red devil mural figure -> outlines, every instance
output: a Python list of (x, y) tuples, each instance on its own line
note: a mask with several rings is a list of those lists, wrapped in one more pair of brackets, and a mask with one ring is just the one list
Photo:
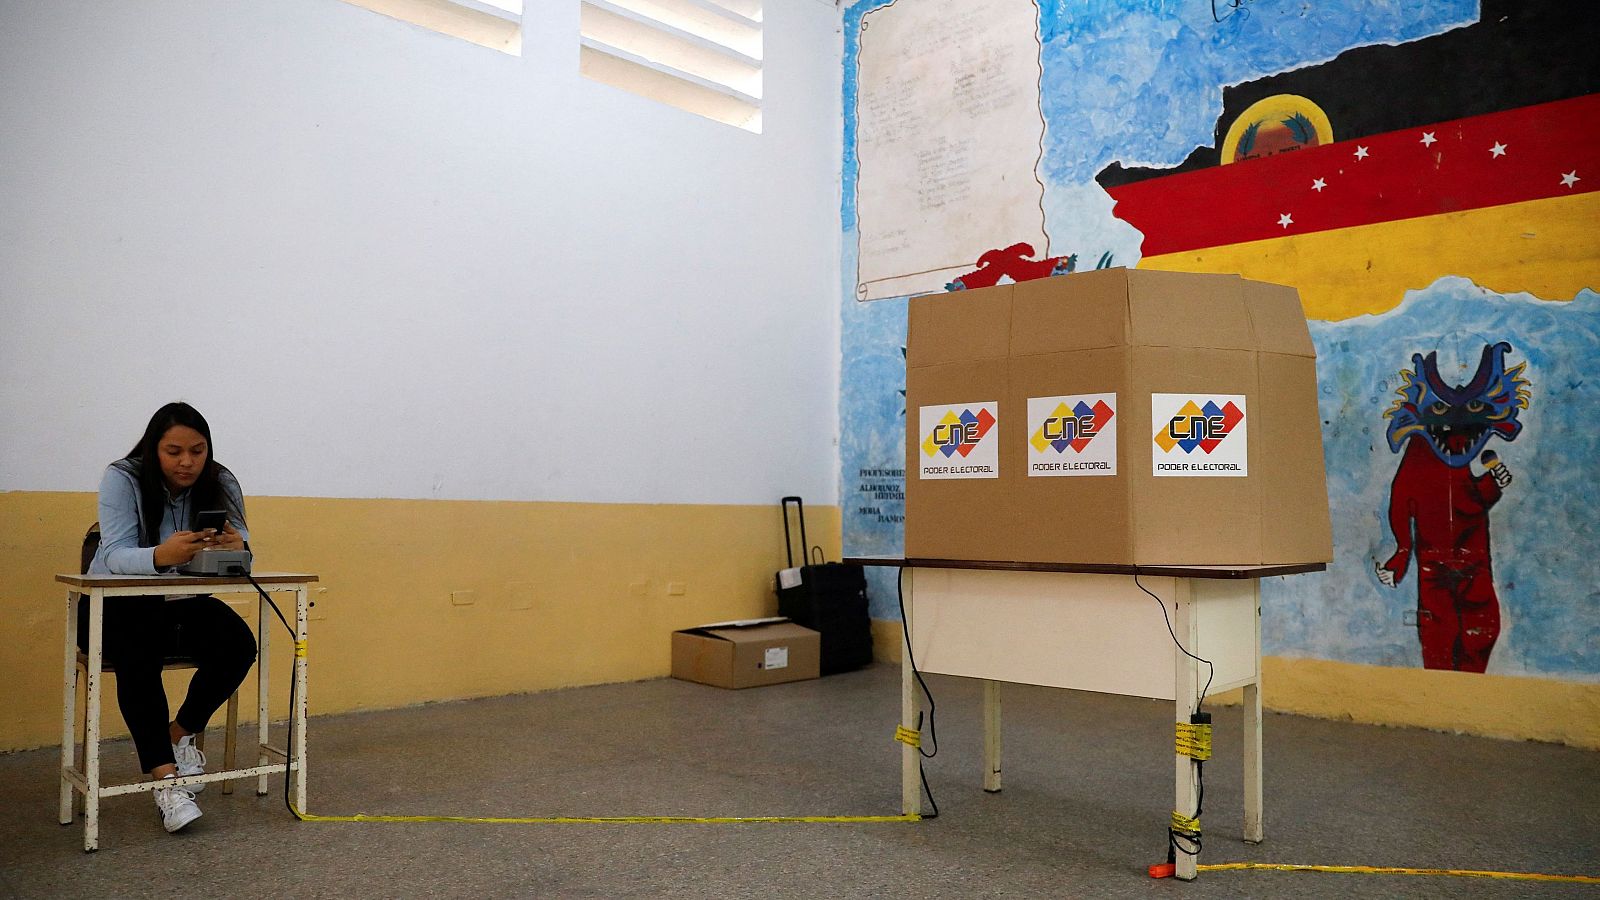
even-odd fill
[[(1518, 416), (1531, 399), (1521, 374), (1525, 363), (1506, 370), (1504, 358), (1512, 346), (1502, 342), (1484, 347), (1476, 373), (1468, 384), (1449, 386), (1438, 373), (1436, 353), (1413, 354), (1412, 369), (1399, 373), (1404, 381), (1394, 406), (1386, 411), (1388, 445), (1403, 456), (1391, 486), (1387, 518), (1398, 548), (1388, 561), (1375, 565), (1378, 578), (1391, 588), (1403, 580), (1414, 557), (1417, 565), (1417, 625), (1424, 668), (1484, 672), (1500, 630), (1500, 609), (1493, 581), (1488, 514), (1512, 480), (1510, 471), (1486, 445), (1493, 436), (1512, 442), (1523, 428)], [(1469, 465), (1476, 456), (1487, 471), (1474, 476)]]

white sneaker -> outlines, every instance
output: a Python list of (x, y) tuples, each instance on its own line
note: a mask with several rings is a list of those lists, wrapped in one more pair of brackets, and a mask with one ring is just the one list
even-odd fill
[[(176, 767), (176, 774), (180, 777), (205, 774), (206, 758), (202, 750), (193, 744), (194, 735), (186, 735), (173, 745), (173, 751)], [(188, 790), (196, 794), (204, 790), (205, 783), (191, 785)]]
[(176, 833), (203, 815), (194, 800), (194, 794), (190, 791), (180, 787), (157, 788), (153, 793), (158, 810), (162, 816), (165, 829), (170, 833)]

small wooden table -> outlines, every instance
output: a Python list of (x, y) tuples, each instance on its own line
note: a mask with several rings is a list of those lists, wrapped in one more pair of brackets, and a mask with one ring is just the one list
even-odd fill
[[(293, 711), (293, 746), (286, 750), (269, 745), (269, 651), (273, 616), (264, 598), (257, 601), (258, 685), (258, 758), (255, 766), (169, 780), (102, 785), (100, 769), (100, 736), (103, 614), (105, 601), (128, 596), (179, 596), (200, 594), (257, 593), (248, 580), (237, 577), (219, 577), (59, 574), (55, 581), (66, 585), (64, 691), (59, 822), (64, 825), (72, 823), (74, 791), (84, 795), (84, 849), (97, 850), (99, 802), (102, 797), (256, 776), (258, 795), (266, 795), (268, 775), (293, 771), (295, 807), (306, 809), (306, 715), (307, 703), (306, 648), (309, 585), (319, 581), (316, 575), (285, 573), (255, 573), (252, 577), (268, 592), (293, 592), (296, 598), (294, 672), (296, 700)], [(77, 673), (77, 597), (88, 596), (88, 644), (86, 652), (86, 718), (82, 772), (76, 765), (75, 733)], [(226, 735), (231, 746), (234, 734)]]
[[(919, 700), (911, 660), (919, 671), (976, 678), (984, 681), (985, 791), (1001, 790), (1001, 708), (999, 683), (1008, 682), (1173, 700), (1175, 723), (1189, 723), (1209, 675), (1209, 694), (1244, 688), (1244, 840), (1257, 843), (1264, 838), (1262, 803), (1259, 582), (1264, 577), (1322, 571), (1326, 564), (1259, 566), (1134, 566), (876, 557), (855, 557), (845, 562), (901, 568), (905, 614), (902, 668), (902, 728), (918, 729)], [(1193, 760), (1175, 750), (1175, 812), (1192, 817), (1198, 797)], [(909, 744), (902, 749), (902, 808), (907, 815), (921, 812), (919, 749)], [(1197, 855), (1177, 854), (1176, 876), (1187, 881), (1196, 876)], [(1210, 668), (1183, 652), (1184, 648), (1212, 664)]]

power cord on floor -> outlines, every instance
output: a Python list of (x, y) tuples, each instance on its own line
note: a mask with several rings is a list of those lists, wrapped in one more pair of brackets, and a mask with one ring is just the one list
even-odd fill
[[(904, 598), (904, 585), (905, 567), (898, 569), (897, 584), (897, 595), (905, 641), (906, 661), (928, 701), (927, 717), (929, 741), (932, 747), (931, 751), (924, 750), (919, 741), (916, 747), (921, 759), (931, 759), (938, 753), (935, 719), (936, 707), (933, 696), (914, 660), (909, 632), (909, 623), (906, 616)], [(923, 789), (927, 796), (932, 812), (921, 817), (925, 819), (937, 818), (939, 814), (937, 805), (926, 775), (925, 768), (919, 758), (918, 767)], [(916, 730), (920, 733), (924, 716), (918, 711)]]
[[(1198, 856), (1202, 846), (1201, 829), (1200, 825), (1204, 799), (1203, 758), (1190, 753), (1194, 767), (1197, 793), (1195, 811), (1191, 817), (1174, 810), (1167, 830), (1168, 844), (1166, 866), (1151, 866), (1151, 874), (1156, 877), (1158, 870), (1164, 870), (1163, 874), (1170, 875), (1179, 852), (1189, 856)], [(1211, 717), (1201, 709), (1214, 677), (1215, 668), (1212, 661), (1199, 657), (1183, 646), (1176, 633), (1164, 602), (1161, 598), (1143, 586), (1136, 571), (1133, 576), (1135, 585), (1157, 602), (1170, 635), (1177, 649), (1190, 658), (1207, 665), (1208, 677), (1196, 700), (1194, 713), (1190, 716), (1190, 726), (1203, 727), (1209, 732)], [(1209, 736), (1206, 740), (1209, 747)]]

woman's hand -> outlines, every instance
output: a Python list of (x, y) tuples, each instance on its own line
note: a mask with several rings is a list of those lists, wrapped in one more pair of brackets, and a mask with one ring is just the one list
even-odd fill
[(155, 565), (158, 569), (181, 565), (188, 562), (202, 549), (208, 546), (206, 532), (178, 531), (155, 548), (153, 559)]
[(229, 523), (225, 523), (223, 532), (219, 533), (208, 531), (206, 547), (229, 550), (244, 550), (244, 541), (242, 535)]

